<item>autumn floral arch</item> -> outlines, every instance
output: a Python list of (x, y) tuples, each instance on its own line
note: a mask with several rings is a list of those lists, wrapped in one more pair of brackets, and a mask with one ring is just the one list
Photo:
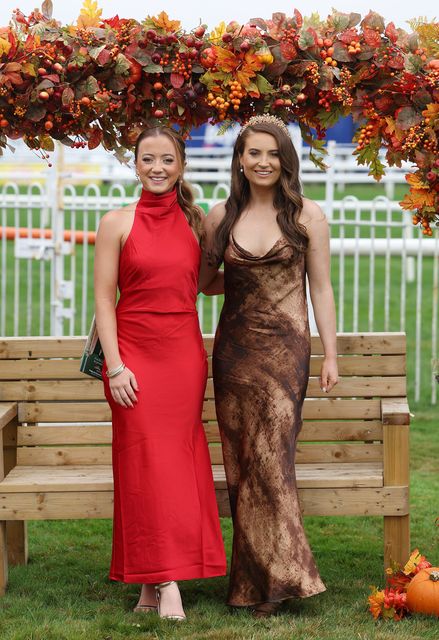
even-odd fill
[(85, 1), (76, 25), (63, 26), (52, 18), (52, 1), (47, 0), (27, 18), (17, 9), (8, 27), (0, 28), (0, 153), (10, 139), (22, 138), (29, 147), (45, 157), (56, 139), (70, 146), (87, 146), (91, 149), (101, 144), (119, 156), (132, 146), (140, 128), (157, 121), (177, 126), (184, 134), (205, 122), (242, 123), (255, 113), (269, 112), (299, 124), (303, 137), (311, 146), (311, 158), (322, 167), (325, 131), (343, 117), (351, 113), (358, 127), (354, 137), (357, 163), (369, 165), (371, 175), (379, 180), (385, 169), (378, 156), (384, 146), (388, 165), (399, 165), (404, 159), (413, 163), (414, 171), (406, 176), (411, 188), (401, 204), (404, 209), (413, 210), (413, 222), (422, 226), (425, 235), (432, 235), (431, 224), (439, 221), (439, 23), (411, 21), (411, 35), (373, 12), (364, 17), (335, 11), (324, 21), (316, 14), (304, 19), (296, 9), (292, 18), (277, 12), (269, 20), (253, 19), (247, 25), (221, 23), (211, 34), (203, 24), (188, 32), (164, 13), (139, 21), (115, 17), (106, 20), (94, 0)]

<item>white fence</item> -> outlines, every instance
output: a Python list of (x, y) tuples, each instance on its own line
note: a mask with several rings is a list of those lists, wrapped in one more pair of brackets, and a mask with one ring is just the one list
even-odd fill
[[(17, 179), (0, 185), (0, 260), (1, 268), (0, 291), (0, 335), (86, 334), (93, 310), (92, 274), (94, 247), (88, 232), (95, 232), (103, 212), (127, 203), (137, 197), (139, 189), (126, 179), (108, 184), (101, 173), (99, 183), (85, 184), (83, 172), (80, 184), (75, 184), (73, 171), (66, 165), (51, 173), (51, 180), (45, 181), (36, 175), (26, 184), (18, 184)], [(348, 196), (340, 200), (333, 199), (334, 187), (325, 174), (317, 174), (324, 185), (324, 198), (319, 202), (330, 218), (332, 234), (331, 244), (334, 288), (337, 306), (339, 331), (407, 331), (409, 345), (409, 368), (413, 373), (413, 396), (415, 401), (429, 399), (434, 405), (437, 401), (437, 386), (434, 375), (437, 352), (439, 257), (439, 232), (435, 231), (433, 238), (423, 238), (411, 225), (410, 217), (400, 211), (398, 204), (383, 195), (367, 201)], [(211, 171), (212, 186), (202, 181), (194, 184), (199, 203), (206, 208), (228, 195), (229, 182), (216, 182), (217, 173)], [(200, 297), (198, 305), (201, 326), (204, 332), (215, 332), (222, 299)], [(357, 182), (353, 172), (337, 170), (337, 180), (346, 184)]]

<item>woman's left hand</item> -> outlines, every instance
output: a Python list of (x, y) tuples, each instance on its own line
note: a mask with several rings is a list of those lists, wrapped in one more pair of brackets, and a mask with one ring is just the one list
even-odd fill
[(336, 357), (332, 358), (327, 358), (325, 357), (322, 364), (320, 378), (319, 380), (321, 389), (324, 393), (329, 393), (338, 382), (338, 370), (337, 361)]

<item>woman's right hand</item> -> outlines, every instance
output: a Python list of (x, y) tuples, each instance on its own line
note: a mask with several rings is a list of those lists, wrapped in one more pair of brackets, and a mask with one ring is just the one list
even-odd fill
[(119, 375), (108, 379), (111, 395), (116, 403), (126, 408), (133, 407), (137, 400), (136, 394), (139, 390), (135, 376), (131, 370), (126, 367)]

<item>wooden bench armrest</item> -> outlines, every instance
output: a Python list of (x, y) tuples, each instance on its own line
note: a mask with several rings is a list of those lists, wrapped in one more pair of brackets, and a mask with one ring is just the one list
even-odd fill
[(406, 398), (383, 398), (381, 401), (381, 411), (382, 423), (385, 425), (410, 425), (410, 413), (408, 403)]
[(11, 403), (0, 403), (0, 431), (6, 426), (17, 416), (18, 408), (18, 404), (13, 402)]

